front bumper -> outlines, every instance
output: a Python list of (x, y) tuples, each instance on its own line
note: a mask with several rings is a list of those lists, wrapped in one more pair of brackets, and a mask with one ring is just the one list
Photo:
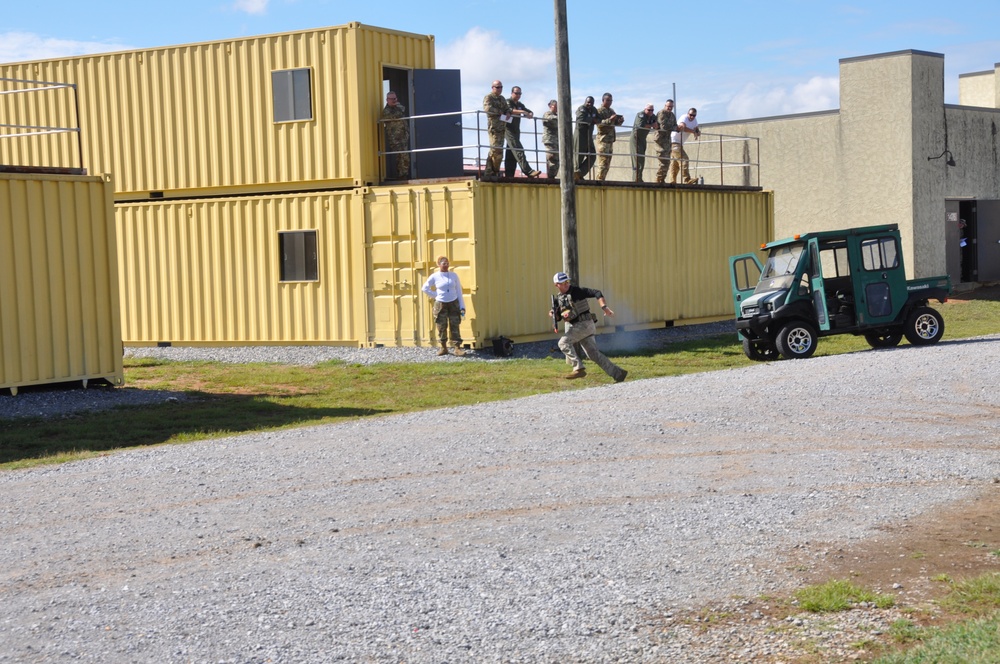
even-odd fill
[(737, 319), (736, 326), (737, 332), (742, 336), (748, 339), (760, 339), (766, 337), (766, 331), (772, 320), (772, 314), (761, 314), (752, 317)]

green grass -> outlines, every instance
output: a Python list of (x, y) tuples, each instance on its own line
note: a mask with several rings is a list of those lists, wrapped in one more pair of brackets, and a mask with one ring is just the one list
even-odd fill
[(888, 608), (894, 606), (895, 600), (893, 596), (879, 594), (861, 587), (846, 580), (833, 580), (826, 583), (800, 589), (793, 594), (802, 609), (815, 613), (828, 613), (848, 610), (857, 604), (864, 602), (871, 603), (880, 608)]
[(912, 649), (883, 656), (875, 660), (875, 664), (996, 664), (1000, 659), (1000, 622), (995, 614), (989, 618), (960, 622), (944, 628), (929, 630), (920, 644)]
[[(90, 413), (55, 419), (28, 418), (0, 421), (0, 470), (72, 460), (138, 446), (179, 443), (240, 433), (273, 430), (506, 399), (612, 383), (610, 378), (595, 370), (585, 381), (560, 381), (567, 368), (558, 352), (547, 359), (488, 363), (478, 362), (405, 363), (365, 366), (331, 362), (308, 368), (271, 364), (237, 365), (209, 362), (168, 362), (156, 360), (127, 360), (124, 375), (128, 389), (165, 390), (177, 393), (179, 400), (156, 405)], [(753, 365), (743, 354), (734, 334), (668, 345), (659, 349), (636, 351), (627, 349), (628, 335), (603, 336), (598, 342), (630, 372), (629, 381)], [(939, 305), (946, 323), (945, 341), (1000, 332), (1000, 302), (975, 297)], [(841, 335), (820, 339), (817, 356), (869, 350), (864, 338)], [(898, 352), (921, 352), (904, 344)]]
[(959, 615), (970, 615), (972, 619), (959, 621), (943, 627), (928, 629), (920, 629), (906, 621), (897, 621), (890, 627), (889, 634), (900, 644), (917, 643), (911, 649), (886, 655), (876, 660), (876, 664), (888, 664), (995, 663), (1000, 661), (1000, 573), (994, 572), (954, 583), (950, 591), (939, 603), (941, 607)]
[(968, 580), (961, 581), (954, 584), (950, 592), (941, 603), (943, 607), (961, 613), (981, 616), (995, 613), (1000, 607), (1000, 573), (990, 573)]

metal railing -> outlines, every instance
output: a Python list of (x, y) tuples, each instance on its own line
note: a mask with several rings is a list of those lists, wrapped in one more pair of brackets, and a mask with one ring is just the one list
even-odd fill
[[(702, 132), (699, 138), (688, 138), (684, 145), (688, 158), (689, 172), (704, 180), (704, 184), (759, 187), (759, 138)], [(482, 177), (491, 147), (487, 129), (488, 121), (485, 111), (464, 111), (460, 112), (410, 116), (404, 119), (410, 122), (412, 136), (413, 122), (417, 120), (454, 117), (461, 128), (462, 139), (455, 145), (394, 151), (380, 150), (379, 155), (382, 159), (384, 180), (386, 156), (402, 154), (418, 155), (425, 152), (461, 151), (462, 174)], [(669, 148), (664, 152), (654, 140), (655, 130), (650, 131), (647, 140), (647, 153), (635, 154), (629, 149), (632, 126), (624, 125), (616, 131), (615, 149), (606, 182), (635, 182), (636, 176), (633, 160), (641, 156), (644, 160), (642, 180), (648, 183), (653, 180), (662, 160), (670, 161)], [(545, 173), (547, 149), (543, 146), (541, 117), (521, 118), (520, 138), (528, 164), (535, 170)], [(591, 168), (584, 178), (591, 180), (596, 178), (595, 168)], [(599, 156), (597, 152), (575, 153), (574, 156)], [(519, 169), (515, 169), (514, 178), (518, 177)], [(504, 160), (508, 150), (505, 141)], [(380, 120), (381, 124), (393, 120)]]
[[(0, 100), (5, 100), (17, 95), (26, 94), (42, 94), (67, 89), (72, 95), (71, 106), (76, 125), (70, 126), (27, 124), (7, 121), (19, 105), (11, 102), (0, 103), (0, 139), (32, 138), (39, 136), (76, 133), (77, 168), (83, 171), (83, 148), (80, 122), (78, 90), (76, 84), (9, 78), (0, 78)], [(37, 167), (39, 164), (4, 164), (10, 166)], [(51, 107), (41, 103), (30, 107), (36, 110)], [(3, 153), (9, 160), (13, 151), (4, 150)]]

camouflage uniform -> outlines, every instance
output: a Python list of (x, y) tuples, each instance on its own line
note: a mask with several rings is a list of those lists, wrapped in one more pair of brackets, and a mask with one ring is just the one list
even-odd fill
[(634, 177), (634, 182), (642, 182), (642, 175), (644, 168), (648, 135), (656, 123), (656, 114), (647, 115), (644, 111), (640, 111), (636, 116), (633, 126), (630, 138), (630, 152), (632, 156), (632, 160)]
[(542, 124), (543, 126), (543, 144), (546, 149), (546, 157), (547, 177), (552, 178), (557, 178), (559, 174), (558, 119), (558, 114), (549, 109), (543, 116)]
[[(530, 166), (526, 158), (523, 146), (520, 141), (520, 129), (521, 115), (514, 115), (512, 120), (507, 125), (505, 135), (507, 146), (504, 167), (506, 177), (513, 177), (517, 166), (520, 166), (522, 173), (530, 177), (536, 174), (535, 170)], [(512, 97), (507, 100), (511, 111), (518, 110), (524, 113), (533, 115), (532, 111), (523, 104)]]
[[(386, 104), (381, 113), (381, 120), (388, 120), (384, 123), (386, 151), (391, 152), (410, 150), (408, 121), (404, 120), (407, 111), (403, 105), (398, 103), (394, 106)], [(394, 159), (396, 166), (396, 174), (399, 179), (408, 179), (410, 168), (410, 154), (406, 152), (398, 155), (387, 155), (387, 173), (391, 162)]]
[(593, 133), (593, 127), (598, 120), (596, 108), (583, 104), (576, 110), (575, 121), (574, 140), (577, 159), (576, 173), (581, 179), (588, 173), (596, 160)]
[(660, 129), (657, 131), (654, 139), (658, 148), (658, 157), (660, 164), (656, 177), (657, 183), (664, 183), (670, 163), (671, 143), (671, 132), (676, 130), (677, 124), (676, 116), (672, 111), (668, 111), (664, 109), (657, 114), (657, 119)]
[(506, 130), (506, 123), (500, 119), (500, 115), (509, 115), (510, 109), (507, 101), (502, 94), (492, 92), (484, 97), (483, 108), (488, 117), (488, 130), (491, 147), (484, 171), (485, 176), (498, 176), (500, 172), (501, 161), (503, 156), (503, 149)]
[(596, 109), (599, 120), (597, 127), (596, 149), (597, 155), (597, 180), (605, 180), (610, 167), (613, 154), (613, 144), (616, 139), (616, 132), (617, 120), (612, 119), (616, 114), (613, 108), (602, 106)]

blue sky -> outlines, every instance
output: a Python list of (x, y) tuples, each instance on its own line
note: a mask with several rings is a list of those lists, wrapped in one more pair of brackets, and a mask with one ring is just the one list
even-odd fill
[[(614, 94), (616, 111), (628, 117), (650, 102), (660, 108), (676, 84), (678, 106), (698, 106), (701, 121), (732, 120), (838, 108), (838, 59), (909, 49), (945, 54), (945, 102), (957, 103), (958, 74), (991, 70), (1000, 59), (1000, 4), (995, 0), (957, 1), (819, 2), (814, 0), (758, 2), (625, 2), (567, 0), (573, 105), (578, 105), (586, 95)], [(35, 2), (7, 2), (0, 17), (0, 63), (215, 40), (345, 24), (351, 21), (435, 36), (438, 68), (462, 69), (464, 108), (478, 108), (493, 78), (524, 88), (524, 102), (540, 114), (555, 93), (553, 3), (476, 0), (423, 2), (388, 0), (349, 3), (341, 0), (187, 0), (134, 2), (39, 0)]]

